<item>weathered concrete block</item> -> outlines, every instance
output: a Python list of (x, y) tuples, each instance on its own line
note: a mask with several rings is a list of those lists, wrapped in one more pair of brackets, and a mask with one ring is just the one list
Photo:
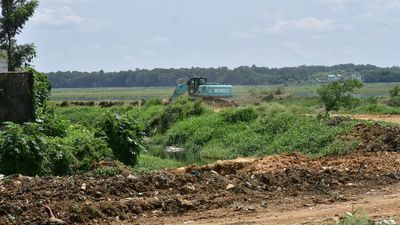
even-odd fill
[(33, 120), (34, 118), (33, 85), (33, 75), (29, 73), (7, 72), (9, 73), (0, 73), (0, 122), (9, 121), (17, 123), (21, 123)]

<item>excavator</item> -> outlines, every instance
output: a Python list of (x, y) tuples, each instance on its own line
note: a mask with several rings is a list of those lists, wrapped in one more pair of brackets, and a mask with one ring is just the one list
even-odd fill
[(220, 106), (224, 106), (228, 107), (237, 105), (233, 101), (228, 99), (233, 97), (233, 86), (231, 85), (212, 84), (208, 84), (207, 78), (201, 77), (193, 77), (188, 79), (184, 82), (177, 85), (175, 89), (173, 94), (169, 100), (170, 102), (175, 100), (178, 97), (186, 93), (187, 92), (189, 96), (193, 99), (201, 98), (207, 103), (211, 105)]

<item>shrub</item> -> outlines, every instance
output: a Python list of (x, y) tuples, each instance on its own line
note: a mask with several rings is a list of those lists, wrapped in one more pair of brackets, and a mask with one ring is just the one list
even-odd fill
[(396, 97), (391, 97), (388, 102), (388, 105), (394, 107), (400, 107), (400, 96), (394, 96)]
[(43, 138), (37, 133), (30, 135), (25, 133), (22, 126), (10, 123), (4, 132), (2, 132), (0, 140), (0, 172), (6, 174), (14, 174), (18, 173), (32, 176), (35, 175), (46, 175), (51, 174), (50, 167), (50, 160), (48, 156), (47, 146)]
[(164, 110), (159, 116), (159, 117), (154, 120), (153, 126), (158, 127), (161, 132), (165, 132), (169, 128), (176, 122), (183, 119), (193, 116), (199, 116), (205, 112), (205, 108), (201, 101), (202, 100), (198, 100), (192, 101), (186, 97), (181, 97), (176, 99), (173, 103), (167, 106)]
[(163, 104), (161, 99), (159, 98), (151, 98), (147, 100), (146, 101), (144, 105), (145, 107), (149, 107), (158, 105), (162, 105)]
[(42, 127), (48, 127), (52, 130), (51, 126), (43, 122), (40, 123), (29, 123), (22, 125), (18, 125), (9, 123), (4, 131), (0, 133), (0, 173), (7, 174), (14, 174), (18, 173), (31, 176), (37, 175), (41, 176), (50, 175), (67, 175), (87, 171), (92, 163), (99, 160), (112, 158), (112, 153), (105, 140), (95, 137), (93, 132), (82, 127), (69, 127), (67, 134), (47, 136), (48, 130)]
[(143, 126), (139, 125), (136, 120), (127, 115), (121, 116), (114, 114), (108, 114), (104, 120), (100, 122), (99, 126), (99, 130), (97, 132), (97, 137), (104, 137), (113, 152), (114, 157), (125, 164), (133, 166), (137, 164), (137, 160), (141, 150), (143, 149), (142, 145), (143, 141)]
[(333, 110), (337, 110), (341, 107), (347, 108), (349, 109), (355, 105), (357, 101), (352, 95), (355, 91), (363, 86), (363, 83), (357, 80), (348, 80), (344, 81), (336, 81), (331, 83), (327, 85), (324, 85), (317, 90), (321, 101), (325, 106), (326, 111), (328, 112)]
[(223, 111), (221, 115), (222, 115), (223, 121), (234, 124), (235, 123), (246, 122), (250, 122), (255, 120), (258, 116), (258, 112), (253, 108), (248, 107), (246, 108), (230, 109)]

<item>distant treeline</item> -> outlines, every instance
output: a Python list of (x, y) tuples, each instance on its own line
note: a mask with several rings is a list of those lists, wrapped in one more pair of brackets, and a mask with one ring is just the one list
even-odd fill
[(244, 66), (232, 69), (226, 67), (214, 68), (192, 68), (170, 69), (156, 69), (150, 70), (140, 69), (117, 72), (106, 72), (102, 71), (94, 72), (81, 72), (75, 71), (46, 73), (55, 88), (82, 88), (105, 87), (152, 87), (175, 86), (179, 79), (194, 76), (200, 76), (209, 78), (209, 82), (218, 83), (223, 83), (235, 85), (257, 85), (280, 84), (293, 84), (319, 82), (324, 81), (330, 74), (341, 75), (345, 78), (348, 77), (354, 77), (361, 78), (365, 83), (382, 82), (400, 82), (400, 67), (381, 68), (373, 65), (365, 65), (344, 64), (332, 66), (302, 66), (296, 67), (274, 68), (251, 66)]

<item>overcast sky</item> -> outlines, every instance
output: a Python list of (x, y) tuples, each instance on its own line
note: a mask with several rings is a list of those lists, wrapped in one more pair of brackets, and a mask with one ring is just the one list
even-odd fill
[(243, 65), (252, 65), (274, 67), (305, 65), (330, 65), (342, 63), (371, 64), (382, 66), (400, 66), (400, 0), (169, 0), (40, 0), (40, 5), (36, 13), (26, 26), (20, 38), (20, 43), (35, 42), (39, 54), (34, 63), (37, 69), (47, 72), (62, 70), (98, 71), (102, 69), (106, 71), (116, 71), (141, 68), (214, 67), (226, 66), (231, 68)]

